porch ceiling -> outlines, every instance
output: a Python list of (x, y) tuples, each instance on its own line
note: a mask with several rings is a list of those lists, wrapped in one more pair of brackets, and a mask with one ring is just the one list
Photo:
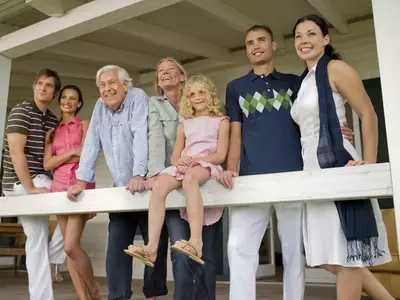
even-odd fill
[[(37, 0), (0, 0), (0, 23), (21, 27), (25, 27), (41, 21), (49, 17), (42, 12), (34, 8), (29, 2), (34, 2)], [(71, 9), (80, 5), (93, 1), (94, 0), (63, 0), (62, 3), (64, 3), (66, 9)], [(54, 2), (58, 2), (60, 0), (49, 0)], [(45, 3), (44, 1), (41, 2)]]
[[(171, 55), (184, 63), (189, 72), (202, 71), (229, 66), (243, 61), (244, 55), (240, 52), (243, 48), (243, 31), (254, 24), (268, 24), (274, 32), (281, 48), (285, 48), (285, 37), (290, 36), (292, 28), (298, 17), (310, 13), (317, 13), (325, 17), (340, 33), (348, 32), (347, 22), (372, 15), (371, 0), (226, 0), (183, 0), (178, 3), (137, 17), (113, 26), (86, 34), (76, 38), (18, 58), (13, 61), (12, 73), (20, 76), (31, 76), (36, 69), (47, 67), (55, 67), (61, 76), (78, 79), (93, 80), (95, 70), (103, 65), (113, 63), (123, 65), (137, 80), (137, 84), (147, 84), (153, 77), (153, 73), (156, 62), (163, 56)], [(47, 0), (0, 0), (0, 36), (47, 19), (46, 10), (39, 11)], [(82, 5), (93, 1), (89, 0), (51, 0), (55, 2)], [(28, 95), (15, 91), (9, 94), (17, 101), (31, 95)], [(36, 2), (34, 8), (26, 2)]]

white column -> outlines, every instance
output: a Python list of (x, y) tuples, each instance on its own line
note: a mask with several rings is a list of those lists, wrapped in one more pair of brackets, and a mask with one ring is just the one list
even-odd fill
[(5, 57), (0, 55), (0, 150), (3, 149), (4, 137), (4, 133), (6, 120), (6, 116), (8, 99), (8, 94), (10, 81), (11, 65), (11, 60)]
[[(2, 151), (4, 142), (4, 134), (6, 119), (7, 109), (8, 95), (10, 79), (11, 67), (11, 60), (5, 57), (0, 55), (0, 151)], [(0, 265), (9, 264), (11, 263), (11, 260), (7, 258), (0, 258)], [(2, 158), (2, 152), (0, 152), (0, 159)], [(0, 160), (0, 167), (2, 161)], [(1, 222), (1, 216), (0, 219)], [(0, 193), (1, 195), (1, 190)]]
[(400, 20), (399, 16), (400, 8), (400, 0), (372, 0), (373, 13), (378, 54), (383, 100), (390, 163), (392, 179), (394, 204), (399, 246), (400, 244), (400, 150), (400, 119), (399, 115), (400, 111), (399, 91), (400, 49), (400, 44), (397, 39), (400, 31)]

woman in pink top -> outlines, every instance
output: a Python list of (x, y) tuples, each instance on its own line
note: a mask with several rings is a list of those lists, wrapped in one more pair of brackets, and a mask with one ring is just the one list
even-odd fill
[(165, 216), (165, 201), (169, 192), (182, 186), (186, 199), (186, 209), (181, 211), (181, 216), (188, 220), (190, 231), (190, 241), (179, 240), (171, 248), (187, 255), (196, 262), (203, 264), (202, 255), (202, 231), (203, 225), (211, 225), (219, 220), (223, 212), (222, 208), (214, 209), (205, 214), (199, 186), (211, 178), (215, 178), (223, 171), (220, 165), (225, 159), (227, 154), (229, 137), (229, 121), (220, 111), (220, 101), (217, 97), (216, 88), (212, 81), (205, 76), (197, 75), (189, 79), (184, 90), (175, 145), (171, 160), (173, 165), (161, 172), (153, 187), (149, 210), (149, 243), (142, 247), (129, 246), (125, 252), (140, 260), (148, 266), (153, 266), (156, 259), (159, 239)]
[[(79, 88), (73, 85), (69, 85), (62, 88), (60, 92), (59, 101), (62, 117), (59, 124), (55, 130), (47, 133), (46, 138), (44, 158), (44, 170), (53, 172), (53, 180), (51, 192), (61, 192), (66, 191), (69, 186), (77, 182), (75, 172), (79, 165), (80, 154), (89, 124), (88, 120), (81, 121), (77, 114), (83, 105), (83, 101), (82, 94)], [(85, 215), (74, 214), (72, 215), (59, 215), (58, 218), (60, 228), (64, 238), (64, 246), (67, 257), (68, 268), (72, 279), (80, 300), (88, 300), (88, 294), (92, 300), (101, 299), (98, 286), (94, 279), (93, 270), (89, 257), (81, 247), (80, 240), (87, 220), (93, 217), (93, 215)], [(93, 189), (96, 185), (93, 183), (89, 183), (86, 189)]]

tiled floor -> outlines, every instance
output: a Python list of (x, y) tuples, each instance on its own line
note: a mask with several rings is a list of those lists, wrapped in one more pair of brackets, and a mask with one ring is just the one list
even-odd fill
[[(25, 273), (20, 274), (15, 278), (12, 272), (0, 271), (0, 299), (9, 300), (28, 300), (28, 287), (26, 275)], [(282, 299), (282, 286), (278, 283), (260, 283), (257, 287), (257, 300), (275, 300)], [(308, 286), (306, 289), (306, 295), (305, 299), (310, 300), (324, 299), (329, 300), (335, 300), (335, 289), (332, 287), (314, 287)], [(76, 300), (77, 298), (71, 282), (68, 278), (62, 283), (54, 285), (55, 296), (55, 300)], [(228, 290), (229, 286), (226, 284), (218, 284), (217, 291), (217, 300), (228, 300)], [(145, 300), (141, 292), (141, 282), (136, 280), (133, 284), (133, 290), (137, 292), (135, 300)], [(107, 299), (107, 287), (104, 279), (100, 279), (101, 287), (101, 291), (104, 299)], [(169, 286), (169, 295), (158, 299), (163, 300), (172, 300), (173, 288), (172, 282)]]

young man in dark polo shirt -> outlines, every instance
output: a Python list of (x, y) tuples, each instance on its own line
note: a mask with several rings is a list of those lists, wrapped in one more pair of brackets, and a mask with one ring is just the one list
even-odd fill
[[(227, 112), (231, 122), (230, 144), (227, 161), (227, 169), (218, 180), (226, 187), (232, 189), (232, 177), (237, 176), (239, 160), (240, 160), (240, 175), (249, 175), (296, 171), (303, 170), (299, 129), (291, 117), (290, 108), (295, 99), (300, 82), (298, 76), (290, 74), (283, 74), (274, 69), (273, 53), (277, 47), (272, 31), (267, 26), (255, 25), (247, 31), (245, 36), (246, 52), (253, 68), (249, 73), (230, 82), (227, 87), (226, 94)], [(230, 212), (230, 230), (228, 244), (228, 254), (230, 270), (230, 300), (256, 300), (256, 273), (259, 262), (259, 248), (274, 208), (278, 218), (278, 232), (281, 240), (284, 270), (283, 281), (283, 300), (302, 300), (304, 296), (304, 284), (305, 262), (303, 254), (302, 227), (302, 202), (291, 204), (269, 204), (244, 207), (231, 207)]]
[[(37, 73), (33, 85), (33, 92), (34, 96), (32, 101), (25, 101), (13, 107), (10, 112), (6, 126), (4, 162), (4, 172), (2, 180), (4, 196), (13, 196), (46, 193), (50, 191), (52, 181), (50, 175), (43, 168), (43, 159), (45, 135), (47, 131), (56, 128), (59, 119), (47, 108), (60, 90), (61, 82), (57, 73), (48, 69), (43, 69)], [(30, 300), (53, 300), (52, 283), (49, 256), (51, 260), (65, 261), (65, 255), (61, 236), (54, 235), (52, 241), (48, 243), (49, 221), (49, 216), (24, 216), (19, 218), (27, 237), (26, 244), (26, 263), (29, 281)]]

